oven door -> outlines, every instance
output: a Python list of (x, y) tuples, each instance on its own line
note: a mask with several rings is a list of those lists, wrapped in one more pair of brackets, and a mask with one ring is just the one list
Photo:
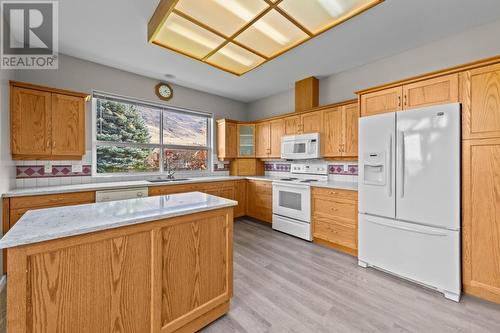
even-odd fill
[(282, 216), (310, 223), (311, 219), (311, 196), (310, 188), (308, 185), (292, 184), (286, 184), (278, 182), (273, 182), (273, 213)]

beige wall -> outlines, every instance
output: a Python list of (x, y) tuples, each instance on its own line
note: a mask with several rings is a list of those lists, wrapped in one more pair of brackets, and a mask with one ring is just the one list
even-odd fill
[[(356, 98), (355, 91), (421, 74), (428, 72), (485, 58), (500, 55), (500, 20), (449, 37), (381, 60), (320, 79), (320, 105), (328, 104)], [(254, 120), (294, 111), (294, 93), (292, 89), (254, 102), (248, 105), (249, 120)]]
[[(15, 79), (19, 81), (90, 93), (94, 90), (155, 102), (161, 102), (154, 93), (154, 88), (158, 81), (153, 79), (98, 64), (69, 56), (60, 55), (58, 70), (24, 70), (16, 71)], [(174, 98), (165, 104), (195, 110), (213, 113), (216, 119), (226, 117), (238, 120), (247, 120), (246, 104), (240, 102), (173, 84)], [(87, 133), (87, 150), (91, 150), (91, 104), (89, 101), (87, 109), (86, 129)]]

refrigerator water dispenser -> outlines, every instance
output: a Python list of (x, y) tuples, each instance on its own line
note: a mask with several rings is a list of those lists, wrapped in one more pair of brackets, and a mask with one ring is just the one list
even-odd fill
[(363, 169), (364, 167), (364, 176), (363, 180), (364, 184), (384, 186), (386, 183), (386, 174), (385, 151), (380, 153), (365, 153), (364, 156)]

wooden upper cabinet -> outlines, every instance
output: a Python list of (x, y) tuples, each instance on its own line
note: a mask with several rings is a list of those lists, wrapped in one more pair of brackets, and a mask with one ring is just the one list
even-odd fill
[(361, 116), (368, 116), (390, 112), (393, 112), (402, 110), (402, 94), (403, 90), (402, 87), (397, 87), (388, 89), (365, 94), (361, 95), (360, 104)]
[(63, 156), (83, 156), (85, 153), (85, 105), (81, 98), (77, 97), (52, 93), (52, 155)]
[(407, 109), (423, 107), (439, 104), (443, 104), (455, 102), (458, 102), (458, 73), (453, 74), (408, 84), (403, 86), (403, 109)]
[(237, 157), (237, 123), (229, 121), (225, 119), (220, 119), (222, 120), (217, 120), (217, 158), (220, 160), (229, 159), (233, 159)]
[(301, 115), (300, 133), (311, 133), (320, 132), (321, 130), (321, 119), (322, 115), (321, 111), (315, 111), (317, 112), (312, 112)]
[(358, 154), (358, 125), (359, 111), (357, 102), (356, 103), (346, 105), (324, 110), (323, 112), (321, 144), (323, 157), (356, 157)]
[(342, 107), (335, 107), (323, 111), (323, 127), (322, 134), (320, 139), (323, 152), (322, 155), (326, 157), (338, 157), (342, 156), (342, 151), (341, 146), (343, 141), (342, 134), (343, 136), (342, 125)]
[(358, 130), (359, 110), (358, 103), (354, 103), (347, 105), (343, 106), (343, 137), (342, 156), (354, 157), (358, 156)]
[(14, 159), (25, 156), (51, 156), (52, 126), (51, 122), (52, 118), (51, 112), (52, 97), (50, 92), (14, 87), (11, 86), (11, 150)]
[(283, 119), (279, 119), (277, 120), (270, 121), (270, 158), (281, 158), (281, 138), (283, 135)]
[(302, 116), (298, 115), (297, 116), (293, 116), (285, 117), (283, 121), (284, 123), (284, 135), (294, 135), (300, 133), (301, 117)]
[(319, 80), (314, 77), (310, 77), (305, 79), (295, 82), (295, 111), (298, 112), (304, 111), (319, 106)]
[(463, 121), (462, 119), (463, 139), (490, 138), (500, 137), (500, 64), (496, 64), (461, 73), (460, 77), (461, 85), (461, 97)]
[(265, 158), (269, 157), (271, 150), (271, 141), (270, 122), (264, 122), (262, 123), (258, 123), (255, 128), (256, 134), (256, 158)]
[(237, 140), (238, 158), (255, 158), (255, 124), (237, 124), (237, 130), (238, 134), (237, 136)]
[(11, 150), (13, 159), (49, 160), (68, 159), (79, 159), (85, 154), (85, 105), (88, 95), (64, 90), (11, 81), (10, 85), (11, 93)]

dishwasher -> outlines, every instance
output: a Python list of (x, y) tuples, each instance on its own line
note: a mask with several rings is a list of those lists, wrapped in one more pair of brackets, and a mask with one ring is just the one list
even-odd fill
[(96, 202), (105, 202), (123, 200), (129, 199), (138, 198), (148, 197), (148, 187), (144, 188), (140, 188), (124, 189), (116, 190), (96, 191)]

